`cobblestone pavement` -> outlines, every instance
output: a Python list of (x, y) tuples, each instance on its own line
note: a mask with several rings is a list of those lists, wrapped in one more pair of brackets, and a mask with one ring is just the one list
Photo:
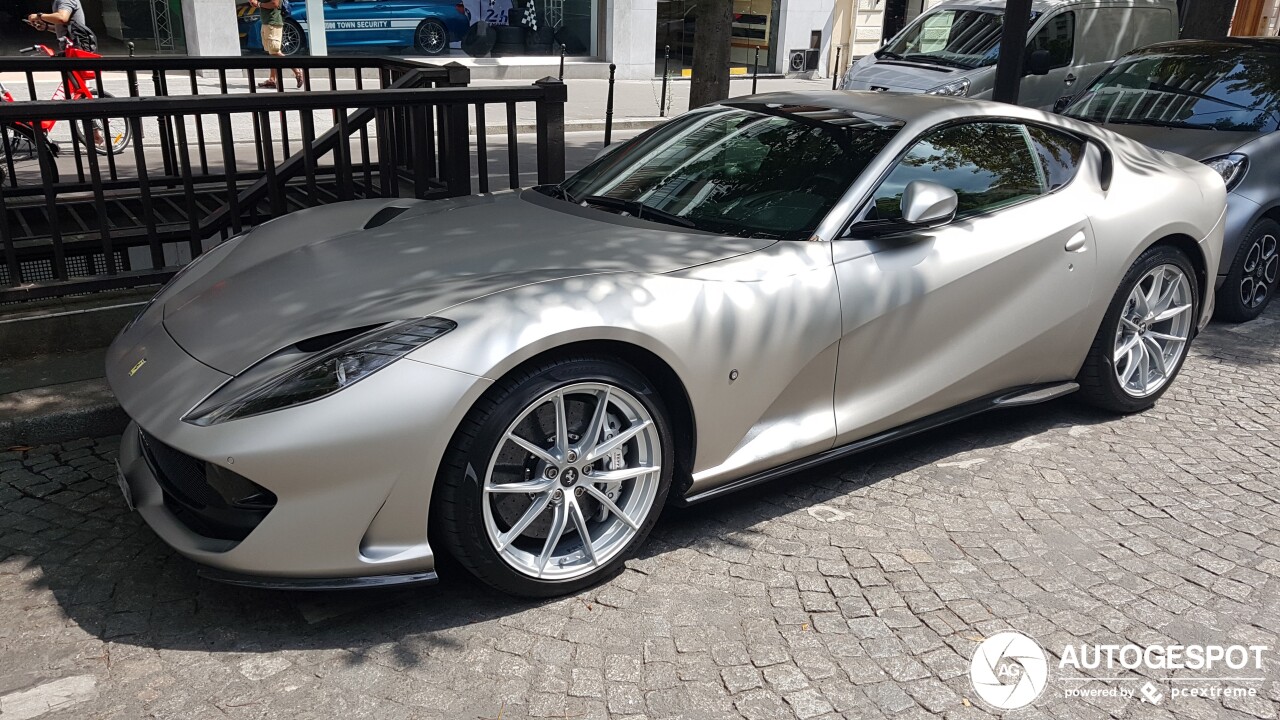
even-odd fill
[(1236, 682), (1257, 695), (1224, 699), (1173, 698), (1181, 682), (1153, 673), (1158, 706), (1130, 698), (1065, 698), (1067, 688), (1139, 687), (1146, 679), (1129, 672), (1123, 682), (1079, 681), (1055, 664), (1045, 694), (1015, 718), (1276, 717), (1280, 696), (1280, 311), (1238, 329), (1215, 325), (1198, 341), (1180, 379), (1154, 411), (1118, 420), (1064, 402), (987, 416), (694, 509), (667, 512), (641, 556), (614, 580), (576, 596), (543, 603), (513, 602), (445, 568), (443, 584), (427, 589), (311, 595), (243, 590), (196, 579), (194, 566), (164, 547), (135, 515), (126, 513), (113, 482), (114, 437), (0, 454), (0, 718), (581, 718), (966, 718), (989, 713), (970, 687), (967, 663), (980, 639), (1009, 628), (1027, 633), (1054, 654), (1071, 643), (1233, 643), (1268, 646), (1262, 680)]

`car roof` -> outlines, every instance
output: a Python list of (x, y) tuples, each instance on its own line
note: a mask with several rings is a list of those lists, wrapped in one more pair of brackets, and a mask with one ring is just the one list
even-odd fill
[(1192, 39), (1168, 41), (1154, 44), (1134, 50), (1131, 54), (1140, 54), (1150, 52), (1176, 52), (1180, 50), (1202, 54), (1207, 52), (1212, 53), (1221, 53), (1245, 51), (1260, 51), (1270, 53), (1280, 53), (1280, 37), (1230, 37), (1220, 39), (1208, 40)]
[[(980, 8), (1003, 11), (1007, 4), (1007, 0), (947, 0), (936, 5), (932, 9), (943, 7), (967, 7)], [(1060, 7), (1081, 4), (1090, 0), (1032, 0), (1032, 11), (1043, 13)], [(1171, 7), (1176, 8), (1176, 0), (1129, 0), (1128, 4), (1138, 7)]]
[(967, 117), (1010, 117), (1061, 125), (1059, 116), (1024, 107), (990, 101), (912, 93), (835, 90), (837, 91), (811, 91), (779, 92), (732, 98), (721, 103), (730, 106), (757, 103), (788, 106), (811, 107), (876, 115), (914, 125), (932, 125), (944, 121)]

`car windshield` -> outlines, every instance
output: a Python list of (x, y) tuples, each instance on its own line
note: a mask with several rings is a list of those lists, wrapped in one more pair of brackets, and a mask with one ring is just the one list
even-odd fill
[(547, 187), (543, 191), (597, 209), (718, 234), (793, 239), (806, 239), (869, 163), (901, 127), (902, 122), (874, 115), (822, 107), (743, 103), (689, 113), (599, 158), (558, 186)]
[(1003, 15), (999, 10), (971, 9), (941, 9), (927, 14), (908, 27), (874, 55), (881, 60), (904, 60), (971, 69), (995, 64), (998, 55)]
[(1237, 51), (1227, 53), (1215, 52), (1145, 53), (1121, 59), (1104, 73), (1064, 113), (1070, 116), (1094, 122), (1237, 131), (1273, 132), (1280, 121), (1280, 54)]

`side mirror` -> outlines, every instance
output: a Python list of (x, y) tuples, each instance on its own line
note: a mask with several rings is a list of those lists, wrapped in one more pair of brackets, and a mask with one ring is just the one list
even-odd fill
[(918, 180), (909, 183), (904, 189), (900, 202), (902, 218), (890, 220), (869, 220), (858, 223), (849, 228), (849, 236), (873, 238), (910, 232), (930, 227), (945, 225), (953, 219), (958, 207), (958, 198), (955, 191), (933, 182)]
[(1037, 49), (1030, 52), (1026, 57), (1024, 63), (1024, 75), (1041, 76), (1048, 74), (1052, 65), (1052, 59), (1050, 51), (1045, 49)]
[(958, 197), (955, 191), (936, 183), (920, 180), (911, 181), (905, 188), (900, 202), (904, 223), (914, 226), (923, 226), (943, 224), (953, 219), (958, 207)]

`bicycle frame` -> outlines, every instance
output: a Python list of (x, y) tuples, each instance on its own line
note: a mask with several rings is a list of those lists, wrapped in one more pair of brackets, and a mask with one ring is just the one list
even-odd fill
[[(96, 72), (91, 70), (77, 70), (72, 72), (54, 91), (51, 100), (61, 100), (69, 98), (73, 100), (82, 99), (93, 99), (95, 96), (89, 83), (96, 78)], [(73, 46), (68, 46), (63, 56), (70, 58), (101, 58), (99, 54), (81, 50)], [(48, 46), (39, 43), (27, 51), (42, 53), (49, 57), (56, 57), (59, 53)], [(0, 82), (0, 101), (16, 102), (9, 91)], [(56, 124), (56, 120), (41, 120), (38, 125), (44, 133), (50, 132)]]

